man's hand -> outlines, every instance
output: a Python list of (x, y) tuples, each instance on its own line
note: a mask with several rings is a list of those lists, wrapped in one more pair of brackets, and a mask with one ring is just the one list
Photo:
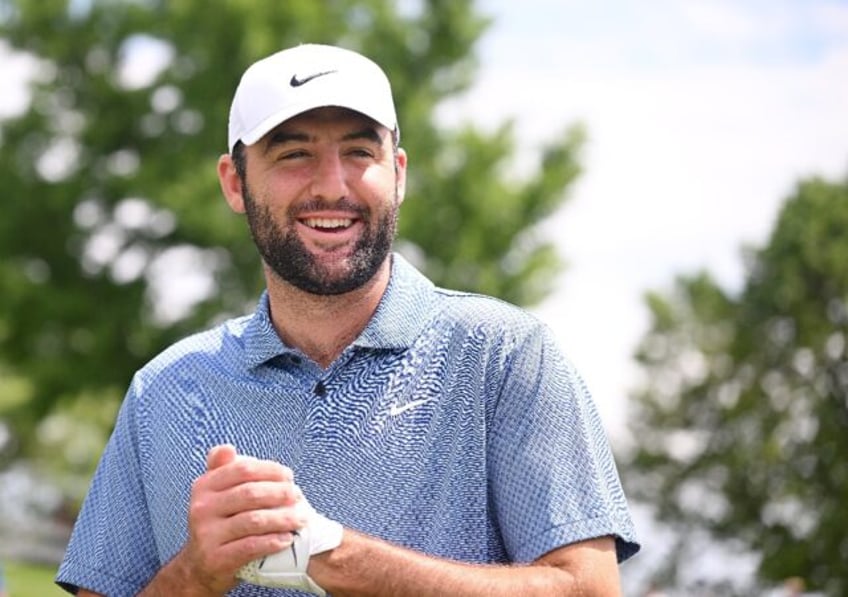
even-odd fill
[(205, 587), (212, 594), (221, 594), (236, 585), (235, 572), (249, 561), (287, 548), (293, 541), (293, 532), (303, 527), (306, 522), (300, 510), (295, 507), (302, 495), (293, 481), (293, 472), (279, 463), (237, 455), (235, 448), (229, 445), (212, 447), (207, 456), (207, 471), (193, 483), (189, 511), (189, 539), (178, 558), (188, 579)]
[(286, 549), (251, 562), (237, 572), (236, 577), (247, 582), (264, 586), (293, 589), (310, 592), (322, 596), (326, 595), (325, 591), (310, 578), (307, 572), (310, 557), (336, 548), (342, 543), (344, 530), (341, 524), (318, 513), (309, 503), (306, 497), (302, 495), (295, 507), (306, 521), (305, 526), (298, 531), (292, 545)]

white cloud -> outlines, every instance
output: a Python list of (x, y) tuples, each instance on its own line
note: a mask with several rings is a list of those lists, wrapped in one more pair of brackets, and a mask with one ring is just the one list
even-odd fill
[(837, 1), (816, 3), (812, 11), (812, 18), (816, 29), (821, 31), (830, 33), (839, 36), (848, 36), (848, 4)]
[(764, 32), (774, 29), (774, 25), (779, 24), (779, 19), (775, 18), (775, 12), (759, 10), (757, 15), (746, 11), (746, 6), (737, 2), (721, 1), (689, 0), (681, 2), (682, 14), (697, 33), (728, 38), (745, 39), (762, 36)]

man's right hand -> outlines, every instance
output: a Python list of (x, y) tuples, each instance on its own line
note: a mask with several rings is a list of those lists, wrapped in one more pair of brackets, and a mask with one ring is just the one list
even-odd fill
[(300, 490), (294, 483), (292, 470), (278, 463), (239, 455), (231, 444), (212, 447), (207, 456), (207, 471), (193, 482), (189, 511), (189, 540), (176, 558), (187, 582), (202, 585), (212, 594), (223, 594), (237, 583), (235, 576), (238, 569), (252, 560), (280, 551), (290, 546), (294, 538), (292, 532), (302, 528), (306, 522), (300, 510), (294, 507), (303, 498)]

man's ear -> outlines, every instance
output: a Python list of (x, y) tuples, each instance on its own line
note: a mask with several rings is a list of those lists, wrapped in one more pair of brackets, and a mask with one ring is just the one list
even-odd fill
[(396, 162), (395, 167), (397, 178), (396, 184), (398, 203), (402, 203), (405, 196), (407, 165), (407, 155), (404, 149), (398, 147), (395, 160)]
[(217, 170), (220, 186), (226, 200), (233, 211), (237, 213), (245, 213), (244, 201), (242, 189), (242, 182), (239, 176), (231, 155), (229, 154), (224, 154), (218, 159)]

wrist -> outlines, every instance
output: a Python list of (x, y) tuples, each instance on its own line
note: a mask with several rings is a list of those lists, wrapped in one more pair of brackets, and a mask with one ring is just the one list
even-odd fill
[(228, 581), (222, 581), (198, 572), (190, 555), (186, 553), (187, 548), (185, 547), (159, 571), (145, 589), (140, 593), (138, 597), (168, 597), (179, 594), (184, 597), (221, 597), (236, 584), (234, 579)]
[(363, 576), (357, 572), (356, 554), (368, 553), (367, 559), (375, 554), (367, 552), (370, 546), (362, 542), (363, 536), (356, 531), (344, 527), (340, 543), (336, 548), (314, 555), (310, 559), (307, 571), (310, 577), (330, 594), (339, 593), (361, 594), (367, 591), (369, 587), (366, 582), (360, 585), (359, 581)]

